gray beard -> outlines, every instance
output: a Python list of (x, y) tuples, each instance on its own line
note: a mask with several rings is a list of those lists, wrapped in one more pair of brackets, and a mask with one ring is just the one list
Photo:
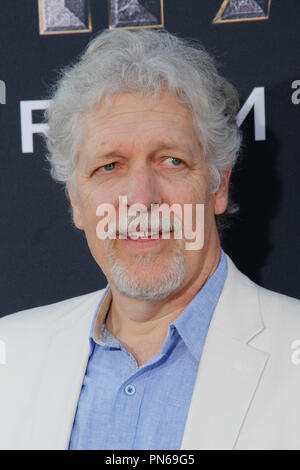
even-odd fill
[(182, 250), (177, 249), (172, 258), (167, 269), (165, 269), (158, 275), (154, 275), (150, 278), (147, 274), (147, 279), (143, 279), (143, 277), (140, 273), (144, 271), (148, 271), (153, 268), (153, 262), (159, 266), (159, 254), (138, 255), (135, 259), (137, 276), (129, 272), (120, 260), (116, 259), (113, 249), (111, 245), (111, 240), (105, 240), (105, 247), (108, 253), (110, 266), (110, 271), (113, 282), (119, 291), (131, 297), (148, 300), (163, 299), (167, 297), (183, 283), (185, 276), (185, 262)]

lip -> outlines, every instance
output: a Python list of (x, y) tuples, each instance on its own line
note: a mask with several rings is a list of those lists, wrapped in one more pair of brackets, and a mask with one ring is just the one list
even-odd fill
[(170, 240), (172, 236), (168, 239), (162, 238), (162, 235), (160, 234), (159, 238), (155, 239), (150, 237), (148, 238), (132, 239), (130, 238), (118, 239), (122, 242), (128, 247), (139, 249), (145, 249), (153, 247), (157, 247)]

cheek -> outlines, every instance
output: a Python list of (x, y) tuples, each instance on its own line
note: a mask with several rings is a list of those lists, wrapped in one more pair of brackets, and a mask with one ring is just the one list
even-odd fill
[(197, 181), (189, 181), (177, 182), (174, 184), (169, 192), (170, 200), (181, 204), (200, 203), (205, 203), (208, 196), (208, 192), (207, 188), (203, 185), (202, 181), (198, 179)]
[(82, 218), (87, 229), (90, 225), (94, 226), (97, 224), (99, 217), (95, 214), (97, 214), (97, 209), (100, 204), (114, 204), (114, 198), (110, 191), (106, 191), (100, 187), (90, 188), (82, 192), (81, 199), (82, 202), (81, 205)]
[(198, 203), (205, 203), (205, 202), (209, 195), (210, 177), (209, 170), (206, 165), (202, 165), (198, 168), (194, 169), (188, 172), (185, 177), (180, 180), (177, 180), (173, 187), (173, 191), (179, 202), (187, 203), (191, 202)]

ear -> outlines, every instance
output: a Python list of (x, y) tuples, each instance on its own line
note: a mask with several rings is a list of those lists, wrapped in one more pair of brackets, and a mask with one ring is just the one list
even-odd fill
[(69, 183), (67, 183), (67, 189), (71, 204), (73, 212), (73, 220), (75, 225), (78, 229), (83, 230), (83, 225), (81, 213), (81, 209), (78, 196), (74, 194), (76, 193), (71, 189), (71, 187)]
[(231, 170), (227, 170), (222, 172), (222, 182), (218, 190), (214, 195), (214, 209), (215, 215), (221, 214), (225, 212), (227, 207), (228, 202), (228, 198), (229, 182), (231, 174)]

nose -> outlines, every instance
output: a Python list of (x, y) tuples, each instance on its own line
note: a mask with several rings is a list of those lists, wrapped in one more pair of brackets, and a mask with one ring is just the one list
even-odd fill
[(158, 178), (152, 168), (145, 163), (137, 167), (133, 168), (128, 176), (126, 188), (127, 197), (127, 201), (128, 205), (139, 203), (145, 205), (150, 211), (151, 207), (151, 204), (162, 204), (162, 197), (159, 189), (159, 185)]

